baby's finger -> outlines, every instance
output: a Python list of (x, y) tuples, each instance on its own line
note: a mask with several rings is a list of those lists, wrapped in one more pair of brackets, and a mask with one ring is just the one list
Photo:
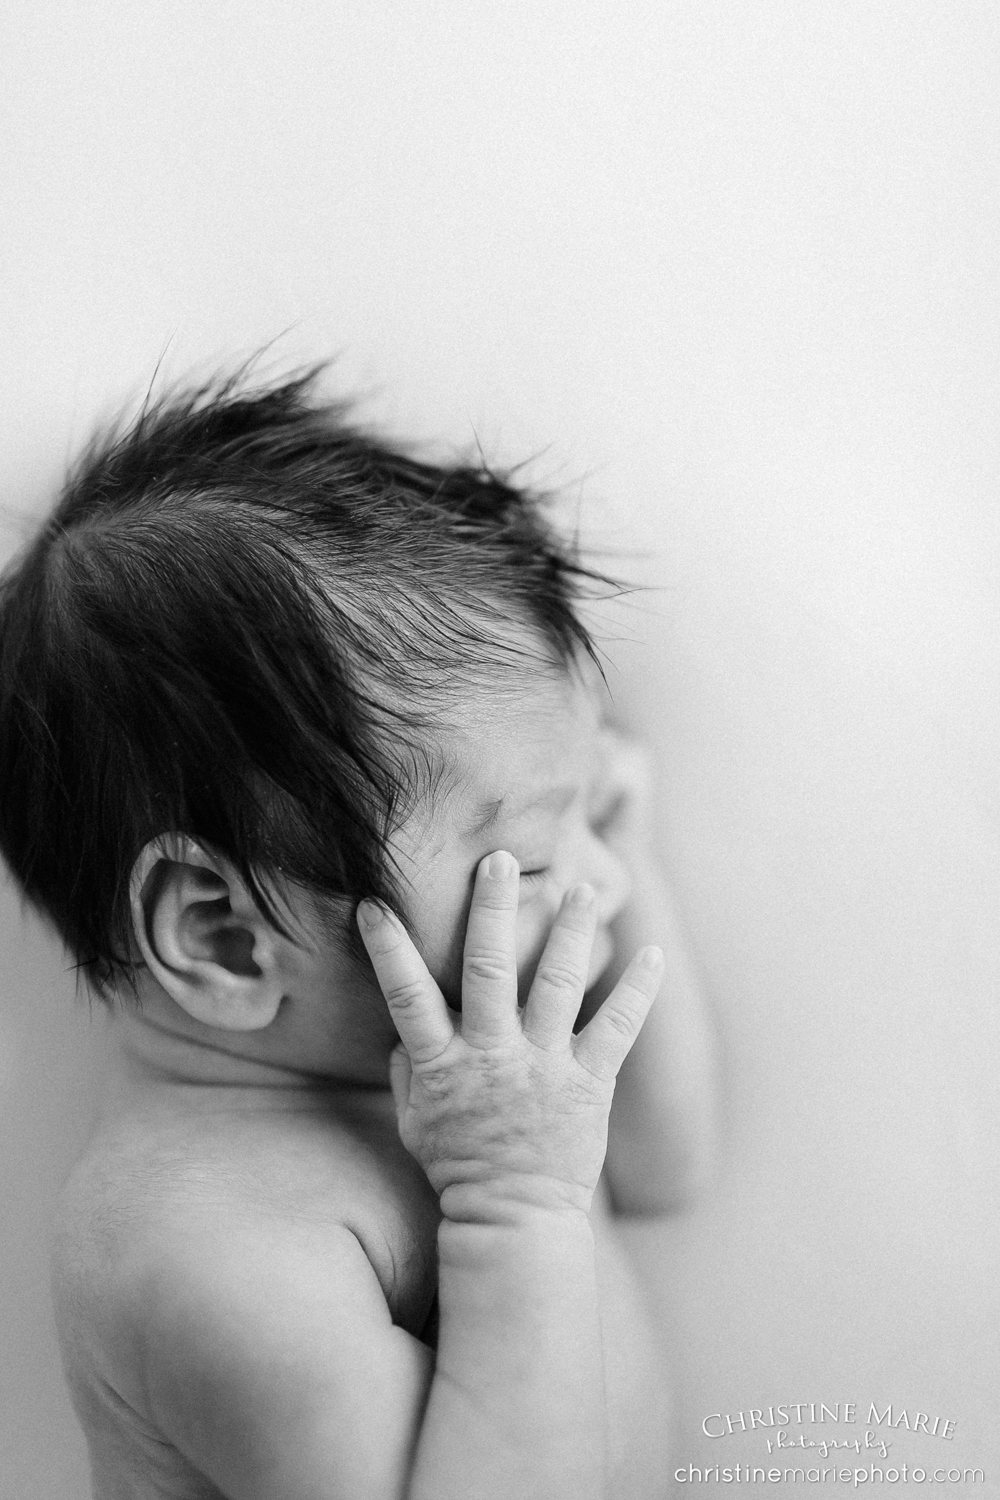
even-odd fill
[(376, 902), (366, 899), (359, 904), (357, 915), (359, 929), (393, 1020), (411, 1062), (415, 1064), (431, 1061), (442, 1053), (455, 1035), (445, 1000), (404, 928), (397, 918)]
[(404, 1046), (400, 1045), (395, 1048), (390, 1056), (389, 1072), (390, 1086), (398, 1119), (402, 1118), (408, 1105), (412, 1071), (409, 1055)]
[(464, 949), (462, 992), (462, 1038), (472, 1045), (490, 1045), (515, 1034), (519, 1026), (517, 984), (516, 929), (519, 883), (518, 863), (509, 853), (499, 850), (481, 861), (477, 872)]
[(535, 1044), (545, 1048), (569, 1044), (585, 990), (596, 921), (595, 891), (588, 885), (580, 885), (567, 895), (549, 937), (536, 971), (523, 1016), (524, 1034)]
[(657, 994), (664, 967), (664, 959), (660, 948), (649, 947), (642, 950), (628, 966), (618, 983), (576, 1040), (575, 1053), (577, 1060), (591, 1073), (605, 1081), (615, 1078), (636, 1038)]

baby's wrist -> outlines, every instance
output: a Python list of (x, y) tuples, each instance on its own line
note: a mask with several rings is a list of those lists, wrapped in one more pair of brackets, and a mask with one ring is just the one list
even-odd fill
[(549, 1276), (578, 1262), (580, 1256), (593, 1256), (594, 1238), (591, 1215), (576, 1207), (544, 1207), (509, 1198), (479, 1205), (468, 1218), (442, 1217), (437, 1234), (438, 1264), (442, 1292), (469, 1277), (480, 1287), (487, 1284), (482, 1278), (508, 1274), (514, 1277), (523, 1292), (534, 1275)]
[(534, 1174), (509, 1173), (483, 1180), (454, 1183), (444, 1188), (440, 1195), (442, 1224), (516, 1226), (554, 1215), (587, 1218), (594, 1192), (581, 1184)]

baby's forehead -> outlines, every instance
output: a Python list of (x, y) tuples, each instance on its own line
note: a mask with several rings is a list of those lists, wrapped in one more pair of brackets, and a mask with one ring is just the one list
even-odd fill
[(482, 694), (470, 701), (455, 734), (448, 736), (452, 809), (462, 822), (481, 827), (507, 817), (553, 812), (576, 791), (583, 789), (594, 775), (609, 698), (602, 682), (569, 672), (528, 682), (522, 692), (494, 696)]

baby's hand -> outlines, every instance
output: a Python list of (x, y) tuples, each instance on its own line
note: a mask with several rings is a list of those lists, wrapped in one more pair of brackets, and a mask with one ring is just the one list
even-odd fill
[(360, 904), (359, 927), (402, 1042), (393, 1055), (390, 1073), (402, 1142), (422, 1165), (448, 1218), (493, 1220), (523, 1205), (588, 1210), (606, 1152), (608, 1115), (617, 1074), (655, 998), (664, 961), (658, 948), (640, 952), (591, 1021), (577, 1036), (572, 1031), (584, 991), (595, 924), (594, 895), (588, 886), (570, 891), (552, 929), (523, 1010), (518, 1010), (515, 929), (518, 898), (518, 866), (511, 855), (498, 851), (480, 862), (465, 942), (462, 1014), (450, 1010), (399, 920), (371, 902)]

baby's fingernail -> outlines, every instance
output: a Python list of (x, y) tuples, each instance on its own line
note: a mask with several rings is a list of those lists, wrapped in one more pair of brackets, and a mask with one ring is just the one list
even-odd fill
[(664, 963), (664, 958), (661, 948), (654, 946), (643, 948), (637, 957), (640, 966), (651, 971), (656, 971), (662, 968)]
[(371, 930), (378, 926), (383, 919), (384, 913), (382, 909), (376, 902), (367, 899), (360, 902), (357, 909), (357, 918), (359, 926), (365, 930)]
[(512, 855), (505, 851), (496, 851), (489, 857), (486, 871), (489, 878), (496, 880), (505, 880), (511, 878), (517, 871), (517, 865)]
[(585, 883), (577, 886), (572, 889), (567, 899), (567, 905), (574, 909), (582, 911), (586, 910), (594, 903), (596, 894), (592, 886)]

